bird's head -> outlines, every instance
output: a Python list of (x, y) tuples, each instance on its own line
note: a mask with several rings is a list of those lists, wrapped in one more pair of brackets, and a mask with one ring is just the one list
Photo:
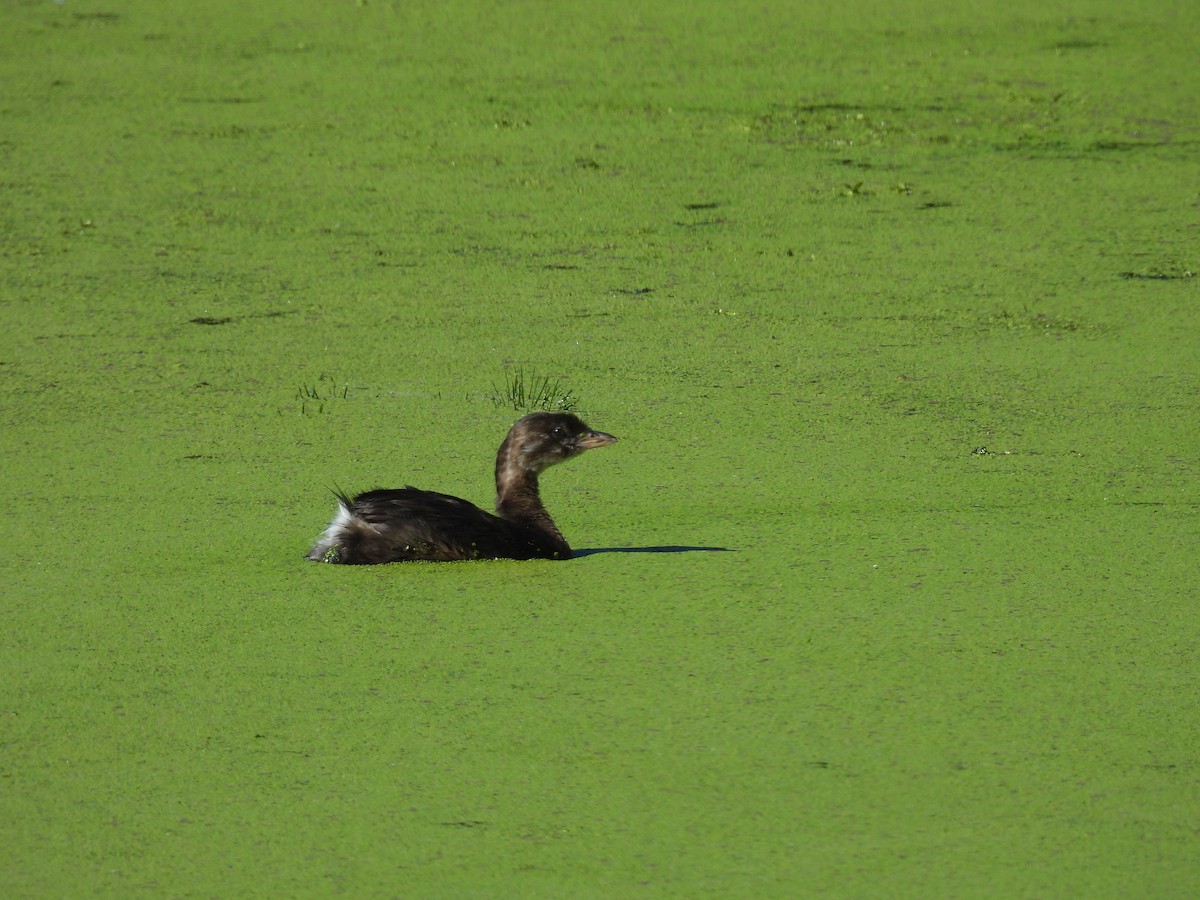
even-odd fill
[(565, 461), (585, 451), (614, 443), (617, 439), (610, 434), (590, 429), (580, 418), (568, 413), (537, 412), (525, 416), (513, 426), (501, 448), (501, 458), (515, 464), (521, 469), (535, 476), (549, 466)]

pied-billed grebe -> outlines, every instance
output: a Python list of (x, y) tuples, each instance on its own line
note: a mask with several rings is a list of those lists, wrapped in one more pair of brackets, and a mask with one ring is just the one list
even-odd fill
[(310, 560), (345, 564), (376, 564), (400, 561), (447, 561), (486, 558), (534, 559), (570, 559), (571, 549), (540, 500), (537, 476), (548, 467), (571, 458), (588, 449), (606, 446), (617, 440), (612, 435), (592, 430), (573, 414), (543, 412), (526, 415), (512, 427), (498, 451), (495, 470), (497, 516), (457, 497), (413, 488), (368, 491), (351, 499), (338, 491), (339, 512), (306, 557)]

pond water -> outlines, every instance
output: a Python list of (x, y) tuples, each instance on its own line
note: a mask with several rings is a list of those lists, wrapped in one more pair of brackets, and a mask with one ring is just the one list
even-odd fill
[[(597, 896), (1184, 896), (1199, 889), (1195, 590), (1198, 535), (1198, 146), (1194, 41), (1200, 13), (1169, 3), (847, 4), (818, 12), (801, 4), (443, 3), (68, 3), (11, 3), (1, 10), (2, 297), (0, 460), (11, 499), (5, 522), (0, 879), (9, 896)], [(580, 557), (568, 562), (320, 566), (302, 557), (333, 511), (331, 490), (416, 485), (491, 504), (494, 448), (519, 412), (503, 399), (516, 370), (561, 381), (582, 416), (621, 443), (545, 474), (542, 495)]]

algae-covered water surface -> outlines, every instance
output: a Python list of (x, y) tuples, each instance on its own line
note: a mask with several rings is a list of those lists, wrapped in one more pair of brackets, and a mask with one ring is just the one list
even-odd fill
[[(1200, 890), (1196, 562), (1199, 542), (1200, 110), (1194, 99), (1200, 10), (1167, 2), (892, 4), (370, 2), (22, 2), (0, 8), (1, 446), (6, 493), (0, 686), (0, 886), (5, 896), (584, 896), (1188, 896)], [(517, 373), (560, 388), (580, 415), (621, 442), (545, 474), (542, 493), (578, 556), (571, 561), (329, 566), (302, 559), (333, 511), (331, 490), (414, 484), (490, 504), (493, 453), (518, 411), (508, 400)]]

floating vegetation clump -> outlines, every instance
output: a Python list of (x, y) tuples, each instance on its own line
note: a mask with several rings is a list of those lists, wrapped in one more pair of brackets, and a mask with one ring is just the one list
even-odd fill
[(297, 390), (296, 398), (300, 403), (300, 415), (312, 415), (324, 413), (327, 403), (340, 399), (348, 399), (348, 385), (338, 386), (334, 377), (323, 372), (314, 384), (303, 383)]
[(524, 412), (541, 411), (573, 411), (577, 406), (577, 399), (569, 388), (565, 387), (560, 379), (553, 379), (549, 376), (535, 376), (527, 379), (522, 369), (518, 369), (514, 372), (506, 375), (503, 387), (493, 387), (492, 402), (497, 407), (511, 407), (515, 410)]

